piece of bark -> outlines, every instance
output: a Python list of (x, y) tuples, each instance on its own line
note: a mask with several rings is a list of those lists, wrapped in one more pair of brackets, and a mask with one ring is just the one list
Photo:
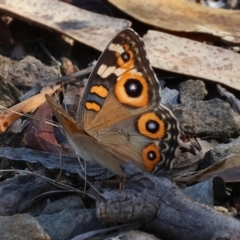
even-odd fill
[[(39, 163), (43, 165), (48, 169), (58, 169), (65, 170), (71, 173), (85, 173), (76, 157), (64, 155), (54, 154), (48, 153), (26, 148), (18, 148), (4, 147), (0, 147), (0, 158), (2, 157), (7, 158), (11, 160), (18, 161), (25, 161), (29, 163)], [(115, 175), (105, 168), (97, 164), (86, 162), (86, 168), (87, 168), (86, 172), (88, 177), (93, 177), (98, 180), (107, 179)]]
[(184, 240), (192, 239), (196, 240), (209, 239), (228, 239), (235, 240), (240, 239), (240, 223), (236, 220), (230, 217), (219, 214), (211, 208), (197, 203), (189, 199), (173, 182), (166, 178), (153, 176), (136, 168), (137, 167), (129, 163), (123, 165), (123, 169), (131, 178), (125, 186), (125, 190), (120, 192), (118, 191), (105, 192), (97, 202), (97, 213), (98, 217), (104, 220), (114, 222), (142, 222), (152, 233), (163, 236), (168, 237), (168, 239), (179, 239)]
[(13, 177), (3, 181), (0, 184), (0, 216), (6, 216), (15, 214), (23, 212), (27, 208), (29, 203), (35, 198), (41, 194), (45, 192), (50, 191), (54, 189), (52, 185), (47, 182), (43, 179), (39, 177), (31, 175), (17, 175)]

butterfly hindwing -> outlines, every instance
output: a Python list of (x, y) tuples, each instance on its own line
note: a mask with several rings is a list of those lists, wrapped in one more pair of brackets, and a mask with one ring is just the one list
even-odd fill
[(98, 140), (109, 150), (109, 149), (124, 161), (130, 161), (134, 163), (139, 167), (155, 174), (156, 175), (160, 175), (162, 170), (167, 170), (171, 169), (173, 161), (178, 150), (179, 136), (179, 126), (178, 122), (169, 110), (159, 104), (155, 109), (139, 114), (135, 115), (116, 124), (111, 126), (98, 136)]

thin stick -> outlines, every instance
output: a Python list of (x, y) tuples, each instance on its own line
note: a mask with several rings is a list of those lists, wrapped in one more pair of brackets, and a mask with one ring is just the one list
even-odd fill
[(91, 188), (97, 193), (100, 195), (102, 194), (88, 181), (87, 180), (79, 170), (77, 170), (78, 173), (80, 177), (84, 180), (85, 180), (85, 183), (88, 183)]
[(56, 180), (57, 183), (62, 173), (62, 154), (60, 151), (60, 161), (59, 159), (60, 163), (60, 171), (58, 176)]
[(89, 67), (80, 71), (76, 72), (72, 74), (67, 75), (63, 77), (57, 78), (53, 80), (48, 80), (43, 82), (42, 84), (45, 86), (54, 85), (56, 84), (60, 84), (64, 82), (69, 81), (73, 79), (75, 80), (71, 81), (72, 82), (78, 81), (80, 80), (76, 80), (74, 79), (85, 75), (91, 73), (94, 67), (92, 66), (90, 67)]

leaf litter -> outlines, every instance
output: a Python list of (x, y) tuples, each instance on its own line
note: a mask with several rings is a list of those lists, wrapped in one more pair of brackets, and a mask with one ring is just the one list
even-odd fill
[[(191, 76), (206, 80), (206, 85), (218, 83), (232, 88), (224, 91), (221, 87), (217, 89), (237, 108), (238, 104), (237, 93), (231, 93), (232, 89), (240, 90), (239, 80), (239, 54), (231, 50), (224, 49), (221, 44), (215, 44), (216, 39), (202, 43), (200, 38), (194, 41), (173, 32), (199, 32), (216, 36), (226, 41), (235, 43), (239, 42), (238, 30), (235, 30), (235, 24), (239, 21), (236, 10), (230, 15), (228, 10), (216, 10), (200, 6), (192, 5), (180, 0), (162, 1), (162, 7), (155, 16), (167, 17), (167, 21), (154, 20), (150, 18), (146, 21), (150, 7), (143, 9), (143, 4), (132, 1), (127, 2), (129, 7), (135, 6), (135, 13), (130, 9), (124, 9), (121, 4), (127, 3), (110, 0), (118, 7), (141, 21), (172, 32), (165, 33), (158, 30), (145, 30), (144, 40), (151, 63), (155, 68), (179, 74), (174, 80), (176, 89), (176, 81), (183, 81), (178, 76), (183, 75), (185, 80)], [(63, 34), (94, 48), (102, 51), (114, 35), (121, 30), (131, 25), (129, 20), (112, 18), (88, 12), (57, 1), (50, 2), (42, 0), (37, 2), (33, 1), (29, 4), (25, 1), (5, 1), (0, 4), (0, 9), (13, 18), (20, 19), (32, 24)], [(62, 150), (53, 133), (53, 127), (48, 128), (43, 122), (39, 124), (35, 119), (29, 127), (38, 130), (32, 133), (40, 141), (36, 144), (31, 135), (26, 142), (33, 143), (33, 148), (44, 150), (41, 153), (31, 149), (3, 147), (0, 150), (0, 156), (17, 161), (27, 161), (35, 166), (40, 163), (48, 169), (64, 170), (70, 173), (77, 173), (82, 170), (77, 160), (73, 161), (63, 154), (59, 162), (59, 155), (49, 154), (52, 150), (57, 152)], [(217, 186), (239, 182), (238, 171), (239, 166), (238, 149), (236, 146), (236, 157), (229, 153), (223, 160), (219, 160), (215, 163), (211, 163), (209, 167), (199, 172), (190, 172), (186, 175), (180, 173), (174, 180), (182, 184), (187, 184), (201, 181), (205, 187), (194, 185), (195, 190), (190, 189), (190, 193), (199, 193), (207, 195), (205, 204), (215, 205)], [(14, 111), (25, 113), (31, 112), (44, 102), (44, 93), (11, 107)], [(96, 179), (107, 178), (111, 175), (104, 169), (89, 165), (87, 175)], [(0, 128), (3, 133), (13, 121), (18, 118), (14, 112), (10, 114), (4, 112), (0, 117)], [(206, 154), (220, 144), (207, 146), (205, 151), (201, 151), (202, 155), (190, 160), (196, 163), (206, 160)], [(223, 205), (227, 189), (222, 188), (221, 199)], [(39, 109), (39, 116), (45, 118), (45, 107), (41, 106), (44, 110)], [(195, 135), (184, 136), (185, 140), (191, 142)], [(223, 20), (228, 17), (228, 21), (215, 21), (220, 14)], [(227, 141), (232, 142), (230, 136), (227, 140), (217, 139), (216, 143)], [(152, 6), (159, 6), (159, 1), (152, 1)], [(182, 9), (186, 11), (185, 17), (181, 15)], [(200, 136), (200, 138), (210, 138), (213, 136)], [(214, 97), (219, 97), (216, 90), (209, 93), (216, 92)], [(72, 96), (68, 92), (68, 98), (72, 101)], [(175, 10), (171, 11), (170, 6), (175, 6)], [(24, 134), (32, 134), (28, 129)], [(66, 13), (58, 14), (64, 9)], [(232, 133), (231, 138), (237, 137)], [(191, 168), (186, 165), (185, 170)], [(170, 84), (165, 78), (165, 83)], [(165, 9), (165, 15), (161, 14)], [(167, 14), (172, 15), (170, 19)], [(49, 87), (47, 91), (52, 92)], [(196, 201), (203, 201), (192, 198)], [(234, 19), (234, 24), (230, 25)], [(214, 176), (218, 176), (217, 181)], [(142, 16), (138, 17), (140, 12)], [(50, 142), (49, 146), (46, 140)], [(188, 21), (189, 25), (184, 22)], [(211, 14), (211, 18), (207, 17)]]

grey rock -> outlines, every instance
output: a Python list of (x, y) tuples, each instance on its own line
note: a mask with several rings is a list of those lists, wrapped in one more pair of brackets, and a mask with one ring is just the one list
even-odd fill
[(203, 81), (199, 80), (187, 80), (187, 81), (180, 83), (179, 86), (180, 99), (181, 103), (188, 103), (194, 101), (200, 101), (204, 99), (208, 92), (207, 91), (205, 87), (205, 83)]
[(162, 90), (161, 95), (161, 103), (165, 105), (169, 104), (173, 105), (177, 104), (177, 101), (179, 96), (179, 92), (175, 89), (170, 89), (167, 87), (166, 87)]
[(173, 105), (173, 111), (174, 113), (178, 112), (177, 117), (180, 123), (181, 129), (186, 133), (191, 134), (196, 136), (213, 137), (226, 139), (240, 135), (240, 116), (231, 108), (230, 104), (220, 99), (215, 99), (207, 101), (198, 101), (185, 104)]
[(240, 137), (238, 137), (238, 138), (231, 142), (226, 144), (219, 144), (215, 147), (206, 153), (201, 165), (201, 168), (203, 168), (212, 164), (218, 161), (219, 160), (224, 158), (232, 154), (240, 152)]
[(50, 238), (35, 218), (27, 214), (16, 214), (12, 216), (0, 216), (0, 233), (1, 239), (8, 240), (24, 240), (28, 239), (35, 240), (49, 240)]
[(57, 71), (50, 67), (46, 66), (38, 60), (36, 58), (29, 56), (27, 56), (27, 57), (20, 61), (9, 61), (5, 58), (1, 57), (4, 61), (1, 62), (0, 71), (4, 76), (7, 79), (13, 82), (14, 85), (18, 87), (34, 87), (37, 83), (41, 83), (44, 80), (49, 80), (53, 79), (57, 77)]
[(198, 202), (199, 203), (213, 207), (214, 205), (214, 197), (216, 197), (220, 200), (226, 198), (227, 194), (226, 192), (225, 183), (223, 179), (217, 176), (216, 176), (214, 177), (213, 177), (208, 180), (183, 189), (183, 192), (193, 200)]

